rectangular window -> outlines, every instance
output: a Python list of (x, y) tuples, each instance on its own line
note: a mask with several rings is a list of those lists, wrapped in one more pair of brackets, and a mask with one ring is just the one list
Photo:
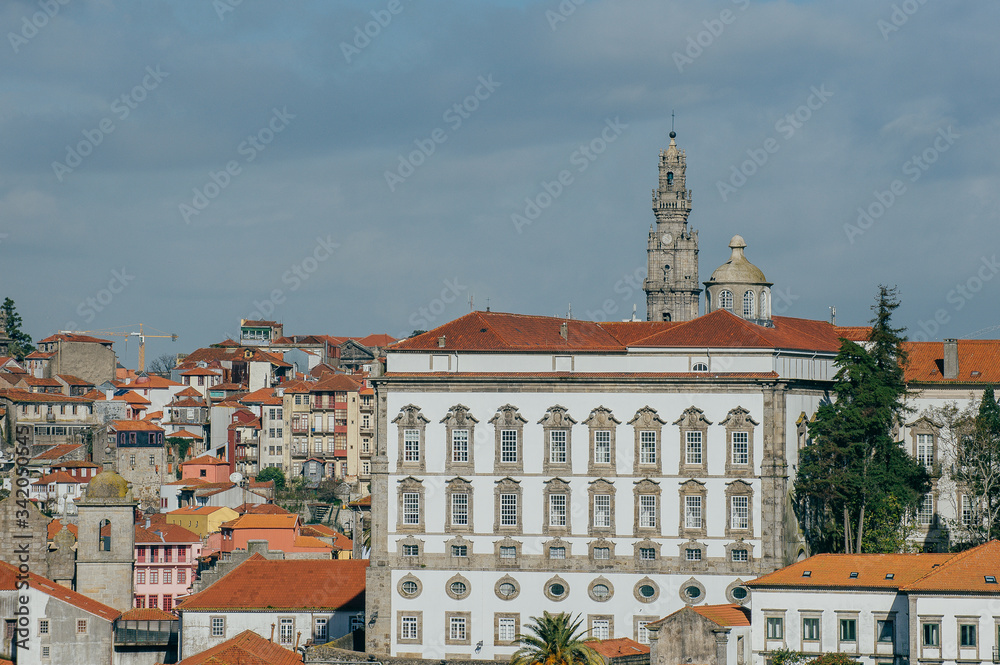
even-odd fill
[(597, 547), (593, 549), (593, 558), (596, 560), (610, 560), (610, 548), (606, 547)]
[(455, 493), (451, 495), (452, 502), (451, 513), (451, 519), (452, 525), (463, 526), (468, 526), (468, 494), (464, 493)]
[(279, 640), (281, 644), (291, 644), (293, 639), (294, 627), (294, 620), (290, 618), (281, 618), (279, 621)]
[(549, 432), (550, 463), (555, 464), (564, 464), (567, 460), (567, 433), (563, 430), (553, 430)]
[(924, 623), (922, 627), (922, 645), (928, 647), (940, 647), (940, 624), (936, 623)]
[(325, 643), (328, 638), (328, 619), (324, 618), (316, 618), (314, 621), (314, 640), (318, 643)]
[(656, 560), (656, 552), (655, 548), (639, 548), (639, 558), (642, 560)]
[(146, 572), (141, 570), (136, 572), (136, 584), (146, 584)]
[(510, 464), (518, 462), (517, 430), (501, 430), (501, 463)]
[(46, 660), (50, 658), (50, 646), (45, 646), (41, 647), (41, 658)]
[(599, 528), (611, 528), (611, 495), (594, 495), (594, 521), (593, 526)]
[(420, 462), (420, 431), (415, 429), (408, 429), (404, 431), (404, 453), (403, 460), (406, 462)]
[(499, 555), (501, 559), (516, 559), (517, 548), (513, 546), (501, 546), (499, 549)]
[(973, 624), (963, 624), (959, 626), (960, 630), (960, 647), (977, 647), (977, 626)]
[(686, 433), (686, 464), (691, 465), (701, 465), (703, 457), (702, 454), (702, 432), (698, 431), (690, 431)]
[(549, 522), (550, 526), (566, 526), (567, 504), (567, 496), (564, 494), (551, 494), (549, 497)]
[(135, 595), (135, 608), (142, 609), (146, 607), (146, 597), (143, 595)]
[(148, 595), (148, 602), (149, 608), (158, 608), (159, 604), (159, 595)]
[(159, 584), (159, 572), (156, 570), (151, 570), (149, 573), (150, 584)]
[(162, 609), (168, 612), (172, 610), (173, 606), (173, 595), (164, 595), (163, 598)]
[(732, 432), (732, 465), (749, 465), (749, 436), (748, 432)]
[(748, 562), (748, 550), (744, 549), (732, 549), (731, 552), (731, 560), (734, 562)]
[(403, 494), (403, 524), (408, 525), (419, 525), (420, 521), (420, 501), (418, 493), (408, 493)]
[(177, 571), (177, 584), (186, 584), (186, 572), (183, 568)]
[(917, 519), (919, 524), (925, 526), (930, 526), (933, 520), (934, 510), (933, 494), (929, 493), (924, 496), (918, 510)]
[(916, 443), (917, 461), (921, 464), (928, 470), (932, 469), (934, 462), (934, 437), (930, 434), (918, 434), (916, 437), (917, 441)]
[(611, 433), (607, 430), (599, 430), (594, 432), (594, 464), (611, 464)]
[(687, 561), (702, 561), (702, 550), (699, 548), (687, 548), (685, 551), (685, 557)]
[(972, 500), (970, 496), (964, 494), (961, 498), (961, 523), (967, 527), (973, 525), (973, 511)]
[(702, 510), (702, 496), (684, 496), (685, 514), (685, 528), (692, 529), (699, 529), (703, 528)]
[(731, 499), (731, 528), (735, 530), (744, 530), (749, 529), (749, 497), (745, 496), (733, 496)]
[(452, 431), (452, 461), (456, 463), (467, 463), (469, 460), (469, 431), (464, 429)]
[(649, 632), (647, 629), (647, 625), (652, 621), (646, 620), (640, 620), (636, 622), (637, 632), (637, 641), (641, 644), (649, 644)]
[(172, 571), (167, 570), (163, 572), (163, 584), (172, 584)]
[(656, 495), (639, 495), (639, 524), (640, 528), (656, 528), (657, 524), (656, 517), (656, 505), (657, 499)]
[(881, 643), (890, 643), (894, 642), (894, 622), (891, 620), (877, 620), (876, 624), (877, 636), (877, 641)]
[(610, 639), (610, 620), (606, 619), (595, 619), (592, 623), (592, 628), (591, 635), (599, 640), (605, 640)]
[(450, 617), (449, 626), (449, 638), (453, 641), (466, 641), (466, 617)]
[(841, 619), (839, 623), (840, 627), (840, 641), (845, 642), (855, 642), (857, 639), (856, 631), (857, 623), (857, 619)]
[(511, 618), (499, 618), (497, 626), (497, 635), (498, 641), (505, 642), (511, 642), (515, 640), (516, 628), (515, 619)]
[(640, 431), (640, 464), (647, 465), (655, 465), (657, 462), (656, 439), (656, 431)]
[(517, 526), (517, 494), (500, 494), (500, 524), (503, 526)]
[(451, 553), (452, 557), (468, 557), (468, 545), (451, 545)]
[(555, 559), (562, 560), (566, 559), (566, 547), (549, 547), (549, 559)]
[(418, 640), (418, 620), (416, 616), (403, 616), (401, 619), (401, 639), (408, 640)]
[(39, 619), (39, 635), (49, 635), (49, 628), (50, 624), (48, 619)]
[(773, 640), (779, 640), (783, 639), (783, 618), (779, 617), (768, 617), (766, 620), (766, 639)]
[(411, 557), (415, 557), (419, 555), (419, 545), (403, 545), (402, 550), (404, 556)]
[(820, 618), (803, 618), (802, 625), (802, 641), (820, 641)]

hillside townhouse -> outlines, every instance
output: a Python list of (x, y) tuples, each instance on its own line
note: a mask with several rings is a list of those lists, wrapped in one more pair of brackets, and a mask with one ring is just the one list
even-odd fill
[(290, 455), (286, 451), (284, 430), (286, 421), (284, 414), (283, 388), (265, 388), (241, 396), (238, 401), (261, 420), (255, 458), (248, 458), (244, 474), (254, 476), (264, 469), (274, 467), (285, 470)]
[[(166, 478), (166, 462), (164, 430), (148, 422), (131, 420), (114, 420), (105, 425), (95, 440), (98, 444), (105, 443), (111, 449), (111, 455), (118, 473), (132, 485), (133, 494), (143, 509), (148, 508), (158, 510), (160, 505), (160, 488)], [(103, 463), (105, 454), (102, 445), (94, 445), (95, 461)]]
[[(284, 388), (284, 405), (290, 427), (291, 461), (291, 476), (301, 475), (307, 460), (313, 459), (323, 466), (321, 476), (352, 480), (357, 478), (361, 465), (361, 391), (365, 384), (353, 377), (342, 374), (328, 374), (315, 382), (292, 382)], [(372, 422), (372, 413), (368, 413), (369, 424)]]
[(174, 524), (135, 526), (135, 550), (136, 562), (134, 570), (135, 608), (158, 608), (170, 612), (177, 600), (189, 593), (196, 576), (198, 565), (197, 561), (202, 551), (202, 541), (200, 536), (192, 531)]
[(301, 522), (298, 515), (294, 513), (285, 514), (244, 514), (233, 520), (222, 524), (220, 528), (221, 536), (220, 550), (223, 554), (223, 558), (237, 550), (247, 550), (250, 541), (260, 540), (268, 542), (268, 550), (285, 552), (285, 559), (328, 559), (332, 557), (333, 546), (312, 535), (303, 535)]
[(61, 373), (81, 378), (95, 385), (115, 379), (117, 363), (117, 358), (113, 348), (113, 342), (83, 334), (61, 332), (43, 339), (36, 343), (36, 350), (26, 358), (29, 372), (37, 378), (51, 378)]
[(200, 507), (185, 507), (166, 513), (166, 524), (176, 525), (194, 533), (203, 540), (210, 534), (219, 532), (223, 523), (236, 519), (240, 515), (231, 508), (223, 506), (204, 506)]
[(5, 411), (3, 430), (20, 425), (29, 426), (29, 444), (36, 455), (48, 447), (63, 444), (81, 444), (86, 442), (97, 422), (94, 416), (94, 403), (91, 399), (69, 396), (58, 393), (38, 393), (16, 388), (0, 390), (0, 405)]
[(57, 471), (40, 477), (30, 485), (30, 497), (50, 512), (64, 516), (77, 514), (75, 500), (83, 496), (87, 483), (63, 471)]

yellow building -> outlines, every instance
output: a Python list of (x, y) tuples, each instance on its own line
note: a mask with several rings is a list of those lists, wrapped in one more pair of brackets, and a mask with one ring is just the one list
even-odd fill
[(191, 531), (204, 538), (209, 534), (220, 531), (221, 524), (239, 517), (239, 513), (229, 507), (218, 507), (204, 506), (199, 508), (185, 507), (166, 513), (166, 520), (168, 524), (175, 524)]

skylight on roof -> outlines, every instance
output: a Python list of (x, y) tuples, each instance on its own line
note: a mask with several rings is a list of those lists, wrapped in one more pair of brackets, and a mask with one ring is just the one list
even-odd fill
[(994, 575), (986, 575), (985, 578), (985, 582), (991, 584), (997, 584), (997, 577)]
[(851, 572), (849, 576), (852, 579), (857, 579), (859, 575), (859, 573), (855, 571), (856, 572)]
[(806, 570), (802, 572), (802, 577), (811, 577), (812, 570)]
[(894, 573), (886, 573), (885, 578), (886, 580), (890, 580), (894, 579)]

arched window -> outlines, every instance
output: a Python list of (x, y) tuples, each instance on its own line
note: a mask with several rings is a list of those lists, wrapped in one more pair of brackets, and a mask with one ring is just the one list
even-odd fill
[(664, 312), (662, 315), (662, 320), (668, 322), (672, 320), (671, 318), (671, 314), (668, 312)]
[(695, 363), (692, 367), (692, 371), (697, 372), (708, 372), (708, 366), (706, 363), (702, 363), (698, 362), (700, 363)]
[(769, 318), (770, 315), (768, 309), (768, 294), (766, 291), (762, 291), (760, 298), (760, 318), (765, 319)]
[(667, 175), (667, 182), (668, 186), (672, 185), (674, 177), (674, 175), (672, 172), (668, 172)]
[(733, 295), (731, 291), (727, 290), (722, 290), (719, 295), (719, 300), (720, 308), (732, 311), (733, 307)]
[(99, 551), (111, 552), (111, 524), (109, 520), (105, 519), (99, 522)]
[(754, 291), (748, 290), (744, 293), (743, 300), (743, 317), (747, 319), (755, 318), (755, 310), (754, 303), (755, 305)]

